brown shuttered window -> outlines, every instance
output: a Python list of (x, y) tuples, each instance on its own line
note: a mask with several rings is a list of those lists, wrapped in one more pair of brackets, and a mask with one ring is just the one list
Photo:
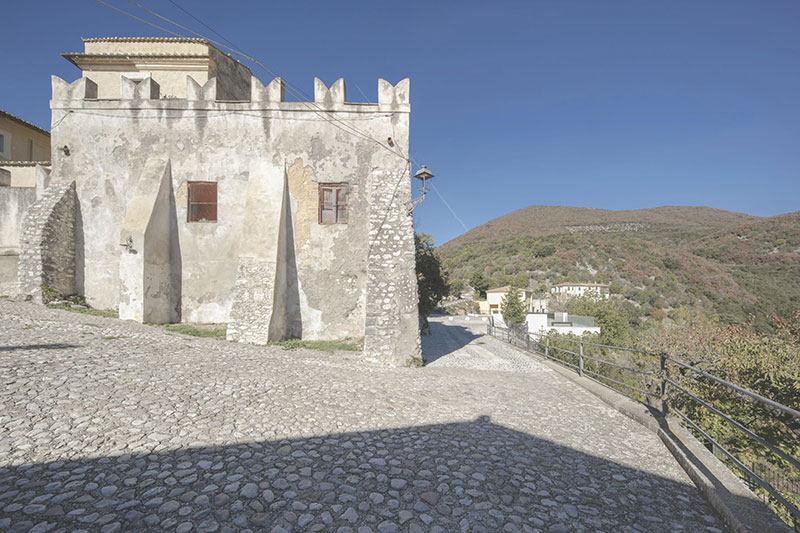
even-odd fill
[(321, 183), (319, 186), (319, 224), (346, 224), (348, 220), (348, 211), (347, 207), (348, 193), (348, 186), (344, 183)]
[(217, 222), (217, 182), (188, 182), (188, 222)]

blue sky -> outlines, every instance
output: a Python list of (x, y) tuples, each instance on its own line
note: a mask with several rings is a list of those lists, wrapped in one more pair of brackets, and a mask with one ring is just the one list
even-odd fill
[[(436, 173), (435, 190), (415, 212), (417, 230), (432, 233), (439, 245), (456, 236), (467, 229), (527, 205), (565, 205), (613, 209), (631, 209), (671, 205), (700, 205), (764, 216), (800, 210), (800, 3), (795, 0), (671, 0), (667, 1), (619, 0), (492, 2), (270, 2), (174, 0), (309, 95), (316, 75), (328, 83), (344, 76), (350, 99), (376, 101), (378, 76), (393, 82), (411, 77), (413, 158)], [(51, 73), (72, 81), (80, 72), (58, 54), (82, 50), (81, 37), (165, 35), (89, 0), (57, 1), (40, 0), (15, 4), (4, 11), (0, 108), (48, 129)], [(166, 0), (138, 0), (142, 4), (212, 38), (216, 37)], [(119, 8), (153, 19), (125, 0), (106, 0)], [(252, 68), (264, 82), (270, 77)]]

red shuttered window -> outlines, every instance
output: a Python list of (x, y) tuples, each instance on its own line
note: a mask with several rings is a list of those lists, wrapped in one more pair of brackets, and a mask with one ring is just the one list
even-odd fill
[(188, 222), (217, 222), (217, 182), (188, 182)]
[(348, 186), (344, 183), (319, 183), (319, 224), (346, 224), (348, 221), (348, 210), (347, 206), (348, 196)]

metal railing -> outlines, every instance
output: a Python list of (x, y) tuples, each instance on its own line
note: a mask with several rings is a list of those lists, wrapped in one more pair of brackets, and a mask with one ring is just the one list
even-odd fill
[[(714, 437), (695, 420), (678, 408), (670, 399), (681, 395), (692, 400), (751, 440), (792, 466), (800, 473), (800, 461), (796, 458), (719, 409), (690, 390), (680, 379), (686, 377), (700, 383), (722, 388), (741, 398), (763, 407), (770, 416), (776, 419), (781, 415), (790, 431), (800, 432), (800, 412), (712, 374), (665, 353), (655, 353), (644, 350), (593, 343), (574, 338), (529, 333), (523, 329), (516, 330), (498, 327), (488, 324), (488, 334), (530, 352), (544, 357), (574, 370), (582, 377), (587, 377), (629, 397), (657, 408), (665, 415), (673, 413), (687, 426), (703, 437), (712, 451), (721, 453), (728, 467), (738, 471), (750, 487), (760, 487), (785, 509), (796, 531), (800, 532), (800, 509), (781, 493), (797, 495), (785, 487), (796, 487), (799, 477), (780, 477), (773, 470), (767, 476), (764, 467), (748, 466)], [(607, 358), (587, 354), (587, 348), (593, 349)], [(624, 364), (618, 359), (626, 359), (630, 364)], [(617, 361), (608, 360), (616, 354)]]

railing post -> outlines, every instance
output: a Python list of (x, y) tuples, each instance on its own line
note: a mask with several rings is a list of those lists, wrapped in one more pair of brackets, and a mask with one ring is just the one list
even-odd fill
[(530, 333), (526, 333), (525, 340), (526, 338), (526, 351), (530, 352)]
[(579, 342), (579, 376), (582, 377), (584, 376), (584, 346), (583, 342)]
[(549, 357), (549, 352), (550, 338), (548, 337), (546, 337), (545, 352), (545, 357)]
[(665, 417), (669, 411), (667, 399), (669, 374), (668, 369), (668, 356), (664, 353), (660, 353), (660, 364), (663, 377), (662, 380), (661, 395), (662, 409), (662, 413)]

